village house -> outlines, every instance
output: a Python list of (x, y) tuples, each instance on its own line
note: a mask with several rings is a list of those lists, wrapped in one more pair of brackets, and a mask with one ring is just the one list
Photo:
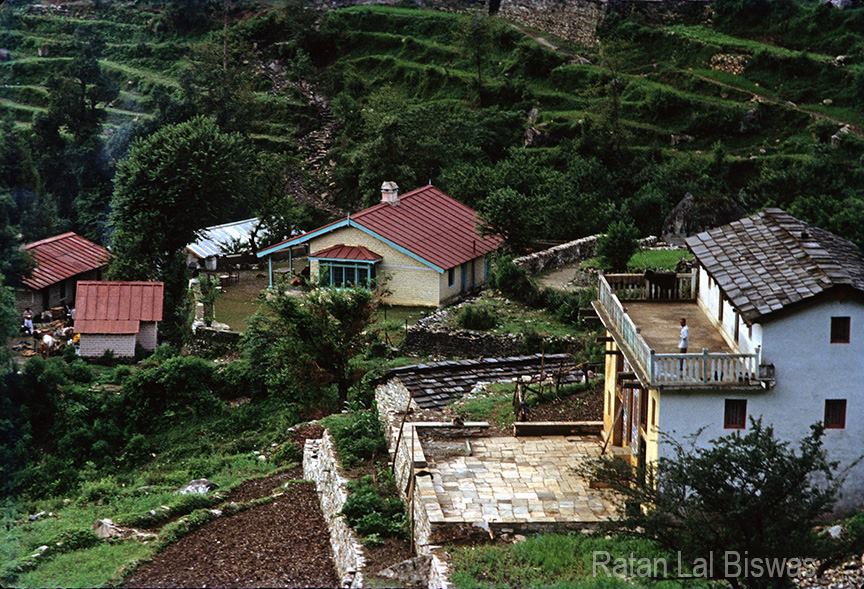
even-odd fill
[(481, 235), (478, 231), (478, 217), (474, 210), (452, 198), (434, 186), (428, 185), (400, 195), (396, 183), (384, 182), (381, 191), (381, 202), (364, 210), (262, 250), (257, 253), (259, 258), (267, 257), (271, 288), (273, 284), (272, 255), (300, 244), (308, 244), (311, 281), (333, 286), (364, 285), (383, 280), (387, 295), (385, 299), (389, 304), (436, 307), (484, 284), (488, 277), (490, 254), (502, 244), (501, 237)]
[(226, 264), (237, 263), (246, 255), (251, 256), (254, 237), (260, 226), (259, 218), (251, 218), (244, 220), (208, 227), (203, 230), (199, 238), (186, 246), (187, 265), (191, 267), (197, 267), (212, 271), (223, 268)]
[(78, 306), (73, 330), (80, 335), (79, 354), (83, 357), (100, 357), (110, 351), (115, 357), (135, 357), (136, 345), (147, 351), (154, 351), (157, 345), (157, 323), (162, 320), (164, 284), (160, 282), (83, 281), (78, 283)]
[[(775, 207), (690, 237), (685, 241), (697, 260), (694, 271), (661, 281), (644, 275), (610, 274), (599, 278), (599, 299), (593, 305), (607, 331), (606, 343), (604, 437), (612, 450), (643, 468), (671, 452), (660, 431), (681, 442), (701, 429), (698, 444), (731, 432), (748, 430), (750, 418), (762, 418), (783, 439), (794, 442), (809, 434), (811, 424), (822, 422), (826, 429), (824, 443), (831, 459), (848, 468), (864, 451), (864, 398), (859, 387), (864, 374), (864, 257), (853, 243), (797, 219)], [(838, 509), (860, 506), (864, 500), (864, 464), (858, 463), (848, 475)], [(686, 318), (689, 331), (686, 354), (679, 351), (681, 318)]]
[(76, 283), (81, 280), (98, 280), (110, 257), (108, 250), (72, 232), (69, 232), (24, 245), (35, 264), (30, 276), (22, 279), (22, 286), (16, 289), (16, 307), (21, 313), (29, 306), (35, 314), (54, 307), (61, 307), (66, 304), (73, 308), (76, 306)]

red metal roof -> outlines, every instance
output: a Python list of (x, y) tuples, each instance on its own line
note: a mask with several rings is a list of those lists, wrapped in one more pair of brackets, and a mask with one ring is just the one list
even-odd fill
[[(444, 270), (454, 267), (497, 249), (504, 242), (501, 236), (483, 236), (478, 232), (479, 218), (474, 210), (454, 199), (432, 185), (428, 185), (401, 195), (397, 204), (379, 203), (348, 217), (347, 221), (375, 233), (395, 245)], [(306, 242), (312, 234), (319, 234), (331, 227), (335, 230), (345, 226), (346, 218), (325, 225), (304, 234), (266, 248), (262, 252), (283, 246)]]
[(342, 244), (338, 244), (311, 254), (310, 257), (343, 260), (369, 261), (371, 262), (383, 260), (381, 256), (362, 246), (350, 246)]
[(34, 260), (36, 265), (30, 276), (22, 280), (23, 284), (35, 290), (39, 290), (85, 272), (99, 268), (107, 264), (110, 256), (108, 250), (72, 232), (69, 232), (28, 244), (24, 246)]
[(75, 331), (81, 333), (126, 334), (139, 332), (139, 321), (161, 321), (163, 313), (163, 300), (164, 286), (162, 282), (120, 282), (98, 281), (79, 281), (77, 288)]

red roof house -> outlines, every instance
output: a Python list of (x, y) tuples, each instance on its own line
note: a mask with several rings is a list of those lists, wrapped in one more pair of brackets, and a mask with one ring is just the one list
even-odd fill
[(81, 280), (100, 279), (102, 270), (111, 258), (107, 249), (72, 232), (69, 232), (24, 245), (24, 247), (36, 264), (30, 276), (22, 279), (23, 288), (19, 288), (16, 294), (17, 306), (22, 310), (29, 306), (36, 314), (46, 309), (67, 304), (71, 307), (75, 307), (76, 295), (76, 283)]
[(387, 300), (393, 304), (435, 306), (486, 283), (490, 255), (503, 242), (502, 237), (483, 235), (478, 230), (479, 219), (475, 211), (430, 184), (401, 195), (395, 183), (385, 182), (382, 186), (382, 198), (380, 203), (349, 216), (259, 251), (258, 257), (267, 257), (272, 271), (272, 256), (300, 244), (309, 244), (310, 277), (329, 285), (364, 284), (374, 279), (386, 281)]
[(136, 344), (147, 350), (154, 350), (157, 344), (157, 323), (162, 320), (163, 310), (164, 284), (159, 282), (84, 281), (78, 283), (78, 299), (74, 328), (81, 336), (79, 354), (85, 357), (99, 357), (109, 351), (116, 357), (131, 357), (135, 355)]

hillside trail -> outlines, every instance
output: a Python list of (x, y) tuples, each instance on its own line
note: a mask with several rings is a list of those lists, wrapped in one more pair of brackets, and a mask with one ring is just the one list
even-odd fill
[(834, 123), (841, 127), (847, 127), (850, 132), (860, 137), (864, 135), (864, 130), (850, 122), (827, 114), (807, 110), (802, 108), (793, 102), (780, 98), (776, 98), (756, 93), (731, 84), (727, 83), (705, 76), (696, 74), (696, 77), (705, 82), (726, 89), (738, 92), (743, 92), (751, 94), (751, 101), (775, 105), (808, 115), (817, 120), (825, 120)]
[(258, 61), (258, 71), (270, 81), (273, 95), (283, 94), (291, 90), (302, 96), (307, 103), (315, 109), (319, 125), (298, 139), (300, 151), (303, 156), (303, 169), (307, 176), (290, 175), (285, 178), (287, 191), (300, 203), (336, 216), (344, 216), (347, 212), (333, 204), (329, 190), (332, 186), (332, 176), (335, 163), (328, 158), (338, 127), (338, 122), (332, 112), (329, 101), (326, 97), (319, 93), (313, 84), (305, 80), (291, 80), (286, 74), (284, 66), (277, 60), (270, 60), (266, 62)]
[[(864, 130), (849, 121), (827, 114), (804, 109), (793, 102), (780, 98), (776, 98), (752, 92), (743, 88), (702, 75), (696, 75), (697, 78), (707, 83), (732, 91), (750, 93), (754, 102), (770, 104), (805, 114), (816, 120), (825, 120), (846, 128), (852, 133), (860, 137), (864, 137)], [(585, 58), (555, 42), (550, 40), (540, 33), (514, 23), (509, 23), (520, 33), (532, 39), (543, 47), (566, 57), (573, 63), (585, 64), (590, 62)]]

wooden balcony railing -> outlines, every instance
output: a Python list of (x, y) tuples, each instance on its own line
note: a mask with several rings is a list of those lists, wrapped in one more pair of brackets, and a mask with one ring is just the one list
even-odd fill
[[(690, 297), (674, 299), (670, 293), (659, 293), (646, 286), (643, 275), (601, 275), (599, 279), (599, 302), (617, 334), (633, 360), (638, 363), (648, 378), (650, 386), (738, 386), (759, 385), (758, 378), (762, 351), (757, 347), (754, 354), (741, 354), (721, 352), (711, 352), (705, 349), (700, 353), (657, 353), (650, 347), (637, 326), (622, 305), (619, 293), (628, 300), (691, 300)], [(677, 296), (692, 292), (692, 277), (679, 274), (676, 278), (680, 281)]]

